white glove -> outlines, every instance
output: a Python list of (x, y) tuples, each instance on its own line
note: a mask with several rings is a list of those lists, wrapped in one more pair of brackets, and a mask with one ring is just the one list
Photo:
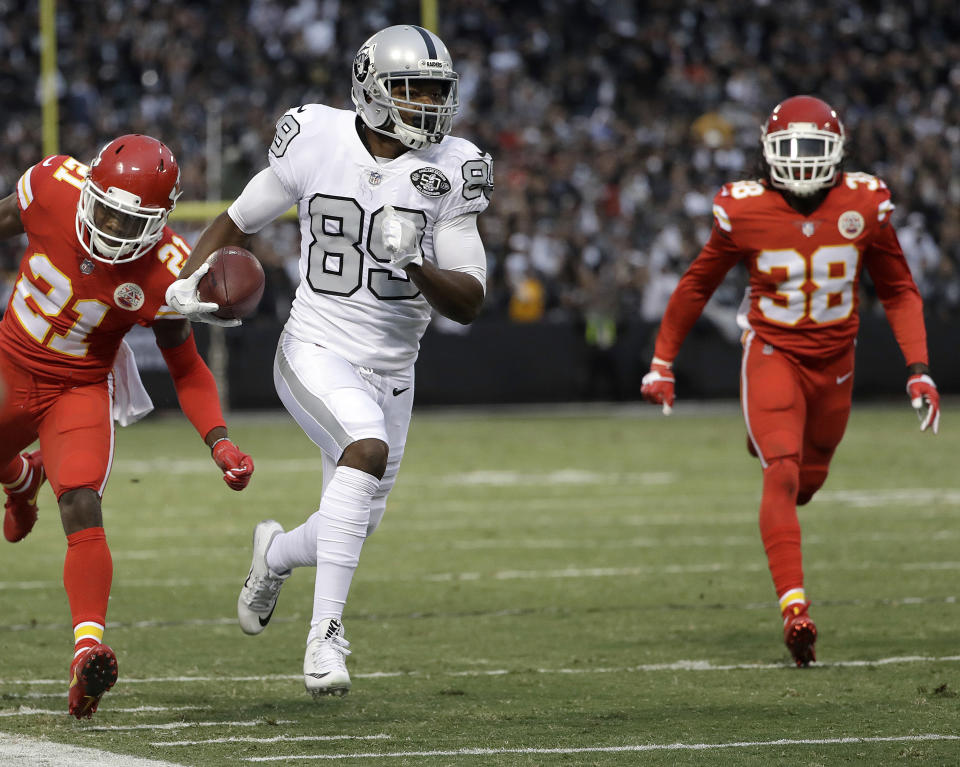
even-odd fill
[(168, 286), (165, 295), (166, 304), (189, 320), (227, 327), (237, 326), (241, 324), (241, 319), (222, 319), (212, 314), (220, 308), (216, 303), (200, 301), (198, 294), (198, 284), (201, 278), (206, 274), (210, 267), (209, 262), (204, 262), (196, 271), (186, 278), (176, 280)]
[(391, 257), (390, 265), (402, 269), (411, 264), (422, 265), (423, 259), (417, 240), (417, 229), (413, 221), (397, 213), (392, 206), (388, 205), (384, 209), (385, 216), (382, 221), (381, 228), (382, 239), (387, 252)]

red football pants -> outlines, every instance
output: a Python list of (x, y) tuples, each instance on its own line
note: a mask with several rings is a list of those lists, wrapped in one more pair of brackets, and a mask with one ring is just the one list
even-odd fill
[(741, 402), (748, 435), (764, 468), (774, 459), (792, 457), (799, 463), (802, 472), (822, 472), (825, 477), (832, 456), (844, 433), (850, 412), (853, 384), (854, 348), (819, 369), (803, 366), (751, 334), (745, 339), (741, 370)]
[(35, 377), (0, 356), (1, 370), (7, 389), (5, 400), (0, 408), (0, 466), (5, 466), (34, 441), (39, 439), (46, 475), (57, 498), (69, 490), (88, 488), (102, 495), (111, 467), (114, 445), (114, 423), (111, 415), (112, 375), (106, 380), (94, 384), (72, 385), (52, 379)]
[(845, 431), (851, 404), (853, 379), (854, 349), (818, 368), (803, 366), (750, 333), (745, 337), (741, 371), (741, 401), (748, 437), (763, 467), (763, 488), (759, 516), (759, 526), (775, 587), (778, 597), (791, 589), (803, 587), (801, 534), (796, 507), (808, 502), (825, 481), (832, 457)]

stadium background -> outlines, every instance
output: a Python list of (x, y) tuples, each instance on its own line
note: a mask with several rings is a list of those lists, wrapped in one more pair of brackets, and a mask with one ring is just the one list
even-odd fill
[[(944, 393), (960, 391), (954, 327), (960, 308), (960, 19), (952, 0), (794, 2), (789, 15), (769, 0), (703, 2), (439, 1), (435, 29), (448, 44), (461, 77), (463, 107), (454, 131), (490, 150), (495, 158), (497, 190), (480, 224), (488, 255), (488, 298), (481, 318), (467, 330), (439, 320), (427, 331), (418, 368), (419, 404), (637, 399), (658, 318), (675, 283), (709, 232), (711, 199), (719, 184), (754, 172), (759, 125), (776, 101), (802, 91), (822, 96), (842, 112), (848, 132), (849, 168), (878, 174), (891, 186), (897, 208), (893, 218), (926, 303), (933, 372)], [(55, 7), (57, 148), (87, 162), (103, 142), (125, 132), (148, 132), (169, 144), (180, 160), (185, 191), (183, 203), (173, 224), (192, 244), (205, 224), (264, 163), (276, 118), (290, 106), (317, 101), (348, 108), (350, 60), (361, 41), (387, 24), (422, 21), (421, 2), (374, 2), (357, 5), (331, 0), (208, 2), (125, 0), (61, 3), (0, 1), (1, 187), (10, 194), (20, 174), (44, 155), (41, 64), (40, 10)], [(257, 316), (227, 333), (198, 327), (202, 347), (234, 409), (277, 407), (270, 374), (274, 344), (293, 293), (298, 246), (295, 224), (281, 220), (263, 232), (252, 247), (268, 269), (268, 289)], [(738, 353), (733, 313), (742, 292), (743, 274), (733, 273), (712, 301), (677, 361), (679, 393), (686, 398), (736, 396)], [(868, 283), (863, 286), (856, 396), (902, 395), (903, 372), (898, 351)], [(150, 333), (132, 336), (146, 384), (160, 408), (175, 407), (175, 397)], [(0, 243), (0, 297), (5, 307), (23, 243)]]

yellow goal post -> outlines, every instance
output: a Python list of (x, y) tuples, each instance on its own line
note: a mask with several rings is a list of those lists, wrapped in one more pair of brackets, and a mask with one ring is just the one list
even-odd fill
[[(192, 201), (188, 200), (177, 203), (169, 218), (170, 221), (198, 222), (211, 221), (232, 204), (232, 200), (210, 201)], [(297, 220), (297, 207), (293, 206), (279, 217), (280, 219)]]

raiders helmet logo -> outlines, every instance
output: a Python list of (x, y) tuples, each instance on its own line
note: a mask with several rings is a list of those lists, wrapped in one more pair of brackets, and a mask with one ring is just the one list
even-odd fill
[(439, 197), (451, 191), (451, 184), (445, 176), (438, 168), (426, 167), (413, 171), (410, 175), (411, 180), (415, 188), (423, 195), (429, 197)]
[(353, 65), (353, 73), (356, 80), (361, 83), (365, 81), (369, 72), (371, 63), (370, 58), (371, 48), (364, 48), (359, 51), (355, 57)]
[(137, 284), (128, 282), (120, 285), (114, 290), (114, 301), (118, 307), (131, 311), (137, 311), (144, 305), (145, 297), (143, 289)]

